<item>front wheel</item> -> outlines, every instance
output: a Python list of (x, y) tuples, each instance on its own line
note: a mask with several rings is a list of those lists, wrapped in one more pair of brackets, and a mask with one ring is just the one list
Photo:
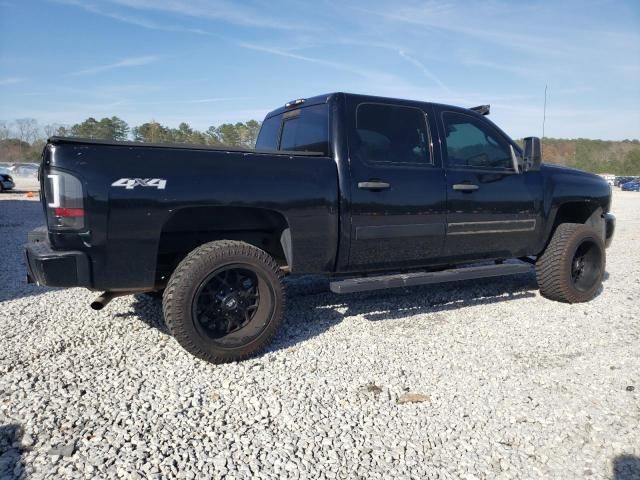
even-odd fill
[(563, 223), (559, 225), (546, 249), (536, 262), (536, 275), (541, 294), (545, 297), (554, 300), (569, 303), (575, 303), (588, 301), (594, 298), (601, 284), (605, 269), (605, 247), (602, 239), (594, 229), (584, 224)]
[(274, 259), (264, 251), (246, 243), (237, 241), (214, 241), (196, 248), (180, 263), (172, 275), (163, 295), (163, 307), (166, 324), (172, 334), (185, 349), (194, 355), (212, 363), (223, 363), (242, 360), (257, 353), (270, 343), (281, 324), (285, 306), (285, 291), (282, 284), (282, 273)]

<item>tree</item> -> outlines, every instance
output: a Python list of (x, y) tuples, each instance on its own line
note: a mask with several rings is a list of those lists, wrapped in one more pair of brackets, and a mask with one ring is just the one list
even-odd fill
[(71, 127), (71, 132), (72, 136), (78, 137), (93, 138), (100, 138), (99, 130), (98, 126), (98, 122), (94, 117), (90, 117), (81, 123), (76, 124)]
[[(30, 145), (36, 138), (38, 133), (38, 126), (37, 121), (33, 118), (20, 118), (15, 121), (16, 128), (19, 140), (24, 144)], [(20, 147), (20, 154), (22, 155), (26, 152)]]
[(636, 150), (629, 151), (626, 155), (624, 161), (623, 171), (628, 174), (635, 175), (640, 175), (640, 149), (634, 149)]
[(72, 136), (71, 130), (68, 126), (61, 125), (60, 127), (59, 125), (55, 131), (55, 135), (58, 136), (63, 137), (67, 137)]
[(211, 125), (204, 134), (205, 142), (207, 145), (218, 146), (221, 144), (221, 140), (218, 131), (217, 127)]
[(0, 121), (0, 141), (2, 141), (8, 139), (11, 135), (11, 134), (8, 122), (4, 121)]
[(46, 138), (49, 138), (53, 136), (66, 136), (59, 134), (64, 131), (66, 134), (66, 128), (62, 125), (56, 123), (52, 123), (50, 124), (46, 124), (43, 128), (44, 133)]
[(163, 126), (154, 120), (133, 128), (132, 132), (135, 141), (157, 143), (162, 143), (169, 142), (171, 138), (171, 133), (169, 129)]
[(101, 135), (101, 138), (109, 139), (119, 141), (123, 141), (128, 138), (129, 128), (128, 124), (124, 121), (116, 116), (112, 116), (111, 118), (104, 118), (99, 121), (99, 131)]
[(242, 141), (241, 136), (236, 126), (237, 125), (229, 124), (221, 124), (217, 129), (218, 136), (222, 144), (229, 146), (240, 146)]
[(8, 138), (0, 141), (0, 159), (10, 162), (19, 161), (17, 162), (24, 161), (26, 153), (30, 148), (31, 145), (16, 138)]
[(261, 127), (261, 122), (254, 120), (249, 120), (245, 125), (247, 130), (246, 131), (245, 145), (250, 148), (255, 148), (256, 141)]
[(187, 123), (183, 122), (179, 124), (178, 129), (173, 129), (171, 133), (172, 133), (173, 140), (177, 143), (189, 143), (194, 131)]
[(74, 136), (89, 138), (125, 141), (128, 137), (129, 128), (126, 122), (115, 116), (109, 118), (105, 117), (99, 121), (91, 116), (81, 123), (71, 126), (71, 134)]

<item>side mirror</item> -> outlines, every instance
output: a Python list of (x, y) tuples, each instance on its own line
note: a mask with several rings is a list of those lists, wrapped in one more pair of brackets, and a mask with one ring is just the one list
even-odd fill
[(523, 139), (524, 143), (524, 147), (523, 151), (524, 155), (524, 171), (539, 171), (542, 162), (541, 153), (541, 142), (540, 138), (536, 137), (527, 137)]

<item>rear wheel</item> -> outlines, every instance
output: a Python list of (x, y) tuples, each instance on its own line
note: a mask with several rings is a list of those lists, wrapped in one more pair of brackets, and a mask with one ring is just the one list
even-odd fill
[(163, 305), (166, 324), (175, 338), (187, 351), (200, 358), (215, 363), (222, 363), (241, 360), (255, 354), (268, 345), (281, 325), (285, 302), (285, 295), (281, 280), (282, 274), (276, 262), (265, 252), (247, 243), (235, 241), (216, 241), (201, 246), (193, 251), (178, 265), (169, 282), (163, 296)]
[(541, 293), (545, 297), (550, 299), (568, 303), (584, 302), (593, 299), (600, 287), (605, 269), (605, 250), (603, 240), (592, 227), (582, 224), (565, 223), (558, 226), (549, 244), (544, 252), (538, 259), (536, 263), (536, 274)]

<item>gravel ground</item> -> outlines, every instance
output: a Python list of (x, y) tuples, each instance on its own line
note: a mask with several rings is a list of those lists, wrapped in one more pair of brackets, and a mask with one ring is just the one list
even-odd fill
[(611, 478), (640, 479), (640, 328), (638, 310), (640, 287), (640, 194), (616, 191), (613, 205), (619, 221), (613, 245), (608, 251), (608, 275), (602, 293), (589, 304), (565, 305), (540, 298), (533, 275), (345, 296), (330, 295), (324, 281), (308, 277), (289, 282), (290, 300), (285, 326), (272, 347), (262, 356), (237, 364), (211, 366), (186, 354), (165, 331), (159, 302), (143, 296), (118, 298), (101, 312), (90, 311), (89, 302), (96, 295), (81, 289), (54, 290), (25, 285), (21, 246), (28, 230), (42, 223), (41, 205), (16, 194), (0, 195), (0, 236), (3, 251), (0, 274), (0, 478), (222, 478), (453, 478)]

